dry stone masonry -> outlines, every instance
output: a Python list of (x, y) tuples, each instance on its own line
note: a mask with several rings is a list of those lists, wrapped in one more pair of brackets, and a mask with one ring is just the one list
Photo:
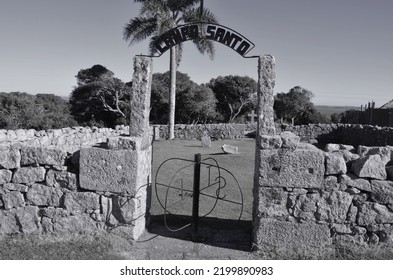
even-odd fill
[(151, 188), (151, 134), (148, 124), (148, 112), (150, 95), (151, 65), (151, 59), (136, 58), (135, 62), (132, 103), (135, 109), (130, 127), (119, 126), (115, 129), (78, 128), (44, 131), (25, 130), (9, 131), (0, 130), (0, 234), (75, 233), (85, 233), (101, 230), (108, 230), (135, 240), (144, 232), (149, 215)]
[[(370, 143), (374, 138), (378, 144), (381, 139), (389, 139), (389, 135), (379, 138), (388, 129), (374, 128), (375, 135), (370, 135), (369, 126), (362, 137), (355, 137), (361, 134), (360, 126), (344, 125), (314, 125), (297, 127), (279, 126), (274, 129), (271, 123), (263, 120), (261, 114), (273, 108), (269, 101), (273, 96), (270, 90), (258, 90), (259, 119), (256, 136), (256, 162), (254, 186), (253, 240), (256, 248), (262, 252), (273, 252), (273, 258), (322, 258), (332, 255), (338, 246), (373, 246), (377, 244), (393, 245), (393, 164), (392, 157), (393, 147), (384, 145), (380, 146), (364, 146), (360, 143)], [(274, 76), (270, 67), (261, 68), (263, 78), (260, 82), (265, 85), (275, 85), (269, 78)], [(344, 142), (332, 142), (326, 145), (322, 151), (311, 144), (301, 143), (300, 140), (320, 144), (330, 139), (338, 139)], [(347, 144), (354, 143), (358, 148)], [(350, 138), (350, 131), (355, 131)], [(365, 140), (364, 135), (370, 138)]]
[[(276, 140), (269, 149), (266, 144), (259, 154), (260, 162), (255, 191), (258, 198), (255, 202), (256, 214), (254, 221), (255, 225), (254, 241), (260, 250), (286, 251), (290, 253), (301, 250), (303, 257), (320, 257), (332, 250), (333, 246), (355, 244), (361, 246), (367, 246), (377, 244), (393, 245), (393, 178), (388, 176), (386, 170), (391, 169), (393, 147), (371, 147), (359, 146), (356, 152), (353, 146), (330, 144), (322, 151), (309, 144), (303, 144), (295, 149), (278, 145)], [(288, 136), (281, 133), (281, 138)]]
[[(150, 176), (150, 162), (146, 162), (151, 155), (151, 147), (141, 147), (138, 139), (116, 137), (109, 140), (106, 148), (85, 148), (72, 154), (53, 148), (33, 147), (15, 144), (0, 144), (0, 234), (33, 233), (84, 233), (103, 229), (120, 231), (136, 239), (145, 228), (146, 200)], [(115, 146), (113, 142), (122, 143)], [(75, 157), (80, 158), (76, 164)]]

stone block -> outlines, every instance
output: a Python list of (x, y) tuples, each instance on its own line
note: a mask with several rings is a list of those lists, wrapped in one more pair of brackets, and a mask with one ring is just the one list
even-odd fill
[(139, 216), (144, 213), (144, 209), (142, 210), (141, 200), (133, 197), (123, 197), (119, 196), (121, 197), (115, 197), (113, 200), (113, 207), (114, 215), (121, 223), (132, 224), (138, 217)]
[(222, 149), (223, 152), (227, 154), (236, 154), (240, 153), (238, 151), (238, 147), (232, 145), (224, 144), (221, 149)]
[(303, 143), (301, 142), (299, 143), (297, 148), (301, 150), (320, 150), (317, 147), (312, 144), (308, 143)]
[(339, 179), (339, 183), (345, 185), (343, 186), (349, 187), (356, 188), (363, 191), (370, 192), (371, 190), (371, 185), (369, 181), (365, 179), (360, 178), (357, 176), (351, 173), (347, 173), (349, 174), (340, 175)]
[(153, 73), (152, 66), (152, 59), (145, 57), (135, 57), (134, 62), (134, 70), (132, 88), (131, 102), (130, 123), (130, 136), (135, 137), (147, 137), (149, 129), (149, 120), (150, 104), (152, 73)]
[(80, 234), (89, 233), (97, 231), (97, 223), (86, 214), (78, 214), (80, 215), (66, 216), (57, 216), (52, 220), (53, 225), (53, 229), (54, 233), (73, 234)]
[(65, 164), (66, 153), (59, 149), (54, 149), (38, 147), (34, 147), (22, 146), (21, 149), (21, 166), (36, 165), (44, 165), (61, 166)]
[(380, 155), (371, 155), (364, 157), (357, 160), (353, 161), (351, 169), (354, 174), (359, 177), (364, 178), (370, 178), (374, 179), (385, 180), (387, 177), (385, 166), (386, 163), (381, 159)]
[(201, 143), (202, 147), (206, 148), (210, 148), (211, 146), (211, 139), (209, 135), (205, 132), (204, 133), (201, 138)]
[(136, 186), (138, 165), (141, 160), (141, 156), (138, 156), (139, 151), (127, 150), (107, 150), (99, 148), (86, 148), (80, 150), (80, 175), (79, 173), (80, 187), (83, 189), (115, 193), (135, 194), (137, 190), (140, 186)]
[(293, 150), (297, 149), (298, 146), (300, 141), (300, 137), (290, 132), (286, 131), (284, 133), (283, 131), (280, 135), (282, 142), (282, 148), (287, 149)]
[(142, 142), (141, 139), (143, 138), (127, 137), (122, 137), (118, 136), (120, 137), (108, 137), (106, 145), (109, 150), (134, 150), (141, 149)]
[(44, 167), (24, 167), (17, 169), (14, 174), (12, 181), (14, 183), (31, 184), (37, 182), (41, 182), (45, 180), (45, 175), (46, 171)]
[(10, 191), (27, 192), (28, 188), (28, 186), (21, 184), (8, 183), (3, 185), (3, 188)]
[(361, 227), (345, 224), (332, 224), (331, 227), (334, 232), (338, 234), (344, 234), (359, 235), (363, 235), (367, 233), (367, 229), (363, 227)]
[(337, 152), (335, 152), (335, 154), (339, 154), (342, 155), (346, 163), (349, 163), (356, 160), (360, 158), (361, 157), (357, 154), (355, 154), (351, 152), (348, 150), (341, 150)]
[(316, 219), (315, 213), (317, 212), (317, 204), (322, 200), (321, 197), (319, 193), (312, 193), (310, 194), (299, 195), (296, 199), (292, 199), (291, 205), (292, 203), (293, 205), (293, 215), (298, 219), (304, 221), (315, 221)]
[(330, 190), (336, 190), (340, 187), (339, 186), (338, 180), (336, 176), (326, 176), (324, 180), (324, 188)]
[(38, 206), (60, 206), (60, 202), (63, 195), (63, 192), (59, 189), (39, 184), (34, 184), (28, 189), (27, 193), (26, 198), (27, 196), (27, 201), (32, 204)]
[(371, 192), (370, 197), (373, 202), (376, 202), (382, 204), (392, 204), (393, 206), (393, 182), (389, 181), (385, 181), (373, 180), (371, 182)]
[(67, 190), (76, 191), (77, 189), (77, 178), (76, 174), (68, 172), (69, 171), (59, 171), (49, 170), (46, 175), (46, 184), (51, 187), (69, 189)]
[(269, 217), (281, 219), (286, 219), (289, 215), (287, 208), (288, 193), (279, 188), (267, 188), (263, 187), (259, 189), (257, 210), (258, 208), (258, 217), (268, 218)]
[(38, 214), (38, 207), (34, 206), (25, 206), (27, 207), (23, 207), (15, 209), (15, 216), (17, 220), (20, 225), (20, 230), (21, 232), (26, 234), (39, 233), (41, 230), (40, 220)]
[(347, 221), (350, 223), (355, 224), (356, 222), (357, 217), (358, 213), (358, 208), (353, 204), (352, 204), (349, 209), (347, 217)]
[(4, 145), (0, 145), (0, 168), (9, 169), (14, 169), (20, 167), (21, 156), (20, 153), (19, 148), (15, 146)]
[(90, 210), (100, 210), (100, 196), (97, 194), (90, 192), (68, 192), (65, 194), (64, 203), (65, 209), (71, 212), (84, 212)]
[(134, 221), (132, 225), (119, 225), (112, 229), (111, 228), (111, 233), (118, 235), (124, 238), (135, 240), (139, 240), (137, 239), (142, 235), (145, 230), (146, 224), (145, 217), (140, 217), (140, 218)]
[(325, 147), (325, 151), (328, 152), (336, 152), (340, 150), (340, 144), (330, 144), (332, 143), (328, 144)]
[(280, 136), (276, 135), (262, 135), (261, 137), (260, 135), (259, 148), (262, 149), (277, 149), (281, 148), (282, 144), (282, 140)]
[(354, 146), (350, 145), (348, 145), (340, 144), (340, 150), (347, 151), (348, 151), (352, 153), (353, 152), (355, 152), (355, 150)]
[(260, 186), (262, 186), (296, 188), (322, 188), (325, 170), (325, 161), (323, 151), (305, 150), (297, 150), (293, 151), (287, 150), (261, 150), (260, 152), (259, 183)]
[(12, 177), (12, 172), (8, 170), (0, 170), (0, 184), (10, 183), (9, 182), (11, 181)]
[(316, 217), (318, 221), (322, 221), (330, 223), (343, 223), (346, 221), (348, 212), (352, 203), (352, 197), (349, 193), (345, 192), (337, 191), (329, 193), (325, 193), (322, 200), (319, 201), (318, 205), (318, 209), (316, 212)]
[(273, 111), (274, 99), (275, 73), (275, 60), (273, 56), (269, 55), (265, 55), (259, 58), (258, 73), (258, 78), (260, 82), (257, 89), (258, 99), (257, 107), (258, 117), (257, 141), (260, 136), (265, 135), (275, 135), (274, 110)]
[(332, 153), (327, 153), (325, 154), (326, 164), (326, 169), (325, 174), (328, 175), (335, 175), (346, 174), (347, 172), (347, 168), (346, 163), (344, 159), (340, 154)]
[(384, 205), (383, 205), (376, 203), (370, 202), (366, 202), (362, 204), (358, 207), (358, 209), (357, 224), (361, 226), (367, 226), (377, 224), (384, 224), (393, 223), (393, 213), (389, 211), (389, 209)]
[(14, 191), (10, 191), (12, 192), (8, 192), (2, 195), (2, 199), (4, 204), (5, 209), (8, 209), (20, 207), (25, 205), (25, 201), (23, 196), (20, 192)]
[(378, 147), (371, 147), (359, 145), (358, 148), (358, 153), (360, 157), (364, 157), (372, 155), (379, 155), (385, 166), (390, 160), (391, 162), (392, 157), (393, 147), (392, 146)]
[(51, 220), (56, 219), (60, 217), (67, 217), (69, 216), (69, 212), (66, 210), (62, 208), (50, 207), (46, 207), (41, 209), (41, 214), (43, 217), (47, 217), (51, 219)]
[(12, 234), (19, 233), (19, 226), (18, 224), (14, 213), (10, 211), (6, 211), (0, 210), (0, 234)]
[(297, 247), (318, 247), (329, 246), (332, 242), (328, 225), (312, 223), (297, 223), (261, 218), (255, 233), (254, 241), (258, 247), (264, 244), (290, 250)]

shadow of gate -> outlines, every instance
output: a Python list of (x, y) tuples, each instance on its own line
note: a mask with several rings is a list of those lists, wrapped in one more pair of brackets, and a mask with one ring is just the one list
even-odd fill
[(251, 222), (241, 220), (244, 206), (243, 193), (237, 179), (228, 169), (220, 167), (216, 159), (209, 157), (202, 159), (201, 154), (196, 154), (194, 160), (179, 158), (170, 158), (161, 163), (157, 170), (154, 183), (155, 192), (158, 202), (162, 208), (163, 214), (152, 217), (152, 225), (148, 231), (175, 238), (184, 239), (224, 247), (249, 251), (251, 246)]

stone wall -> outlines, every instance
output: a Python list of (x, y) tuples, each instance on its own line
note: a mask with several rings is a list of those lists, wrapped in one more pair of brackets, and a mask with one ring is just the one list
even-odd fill
[(119, 135), (129, 134), (129, 126), (117, 126), (116, 129), (91, 127), (78, 127), (37, 131), (33, 129), (27, 130), (22, 129), (16, 130), (0, 130), (0, 144), (14, 144), (18, 143), (23, 145), (39, 147), (60, 148), (64, 151), (72, 153), (83, 147), (91, 146), (101, 142), (107, 142), (108, 137), (121, 136)]
[(254, 191), (255, 198), (254, 203), (254, 244), (263, 252), (275, 252), (277, 258), (322, 258), (331, 255), (338, 246), (367, 246), (382, 245), (393, 246), (393, 168), (391, 164), (393, 147), (373, 147), (359, 146), (356, 151), (353, 146), (338, 144), (328, 144), (323, 151), (310, 144), (301, 144), (298, 137), (291, 133), (285, 132), (280, 135), (261, 136), (258, 149), (259, 161)]
[(143, 232), (148, 211), (147, 197), (150, 186), (150, 162), (145, 163), (151, 156), (151, 147), (149, 143), (143, 144), (140, 139), (127, 137), (108, 138), (104, 148), (92, 147), (71, 153), (59, 148), (52, 148), (15, 144), (0, 144), (0, 234), (33, 233), (83, 233), (101, 230), (111, 230), (135, 239)]
[(351, 124), (313, 124), (297, 126), (283, 125), (276, 124), (276, 132), (288, 131), (292, 132), (300, 137), (302, 141), (316, 140), (320, 143), (326, 144), (329, 143), (340, 143), (356, 146), (360, 145), (373, 146), (378, 146), (393, 145), (393, 127), (383, 127), (367, 125)]
[(0, 234), (33, 233), (82, 233), (100, 230), (109, 230), (136, 240), (143, 232), (148, 221), (151, 196), (151, 130), (149, 126), (150, 90), (152, 75), (152, 58), (136, 57), (134, 61), (134, 70), (131, 103), (131, 127), (120, 126), (115, 129), (101, 128), (68, 128), (44, 131), (26, 130), (0, 130)]
[[(210, 137), (215, 140), (226, 139), (235, 139), (244, 138), (245, 134), (246, 126), (243, 124), (202, 124), (194, 125), (176, 124), (174, 130), (175, 138), (183, 140), (200, 140), (204, 132), (207, 132)], [(159, 137), (162, 139), (167, 139), (168, 134), (168, 130), (167, 125), (154, 125), (159, 131)]]

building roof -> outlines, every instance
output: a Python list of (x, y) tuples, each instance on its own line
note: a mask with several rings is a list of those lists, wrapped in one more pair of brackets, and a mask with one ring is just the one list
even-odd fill
[(391, 100), (379, 108), (382, 109), (388, 109), (393, 108), (393, 99)]

